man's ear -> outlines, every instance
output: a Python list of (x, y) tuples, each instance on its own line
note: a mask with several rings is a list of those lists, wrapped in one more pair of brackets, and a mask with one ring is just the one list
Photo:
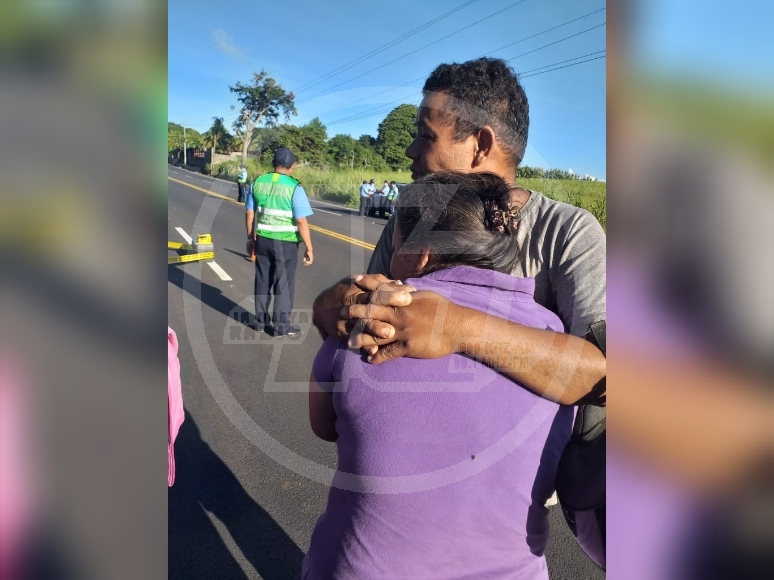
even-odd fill
[(487, 159), (492, 155), (496, 141), (494, 132), (490, 126), (486, 125), (478, 129), (474, 134), (476, 141), (476, 149), (473, 161), (473, 167), (479, 167), (484, 164)]

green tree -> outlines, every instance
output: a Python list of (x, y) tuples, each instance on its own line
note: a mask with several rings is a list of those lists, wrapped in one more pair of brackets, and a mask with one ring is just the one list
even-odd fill
[(364, 147), (373, 149), (376, 144), (376, 139), (370, 135), (364, 134), (358, 138), (357, 143)]
[(253, 73), (252, 83), (248, 85), (238, 82), (228, 90), (237, 95), (237, 99), (241, 104), (240, 114), (233, 126), (234, 130), (238, 137), (242, 139), (242, 158), (245, 163), (252, 139), (254, 129), (262, 122), (267, 126), (273, 126), (282, 114), (288, 121), (291, 114), (297, 115), (293, 92), (286, 92), (264, 69), (259, 73)]
[(544, 169), (539, 167), (533, 167), (522, 165), (517, 168), (516, 174), (517, 178), (546, 178), (546, 173)]
[(365, 169), (371, 169), (375, 171), (381, 171), (387, 168), (387, 164), (375, 148), (377, 140), (369, 135), (361, 135), (358, 139), (355, 145), (355, 165)]
[(227, 152), (232, 139), (232, 137), (226, 128), (222, 117), (213, 117), (213, 123), (209, 130), (203, 135), (204, 146), (212, 148), (213, 158), (214, 161), (214, 155), (218, 150), (221, 152)]
[(187, 148), (204, 148), (204, 138), (199, 132), (194, 129), (186, 128), (186, 133), (185, 133)]
[(275, 127), (256, 127), (253, 131), (249, 151), (253, 152), (256, 156), (261, 157), (264, 152), (274, 143), (277, 141), (279, 134), (279, 129)]
[(269, 149), (272, 154), (280, 147), (286, 147), (295, 153), (300, 152), (302, 146), (303, 138), (300, 128), (289, 124), (283, 124), (278, 128), (277, 139), (270, 145)]
[(320, 120), (316, 117), (307, 124), (299, 128), (301, 140), (300, 146), (298, 152), (294, 151), (298, 158), (309, 163), (315, 167), (323, 167), (325, 160), (327, 133), (327, 129)]
[(354, 167), (354, 157), (356, 141), (349, 135), (341, 134), (337, 134), (328, 141), (327, 148), (327, 154), (329, 162), (335, 167)]
[(414, 139), (415, 131), (415, 123), (418, 109), (416, 105), (402, 104), (391, 111), (380, 124), (378, 128), (378, 135), (375, 145), (375, 149), (381, 156), (392, 170), (408, 169), (412, 161), (405, 156), (405, 150)]
[(168, 130), (168, 154), (182, 149), (184, 145), (184, 138), (183, 134), (182, 127), (180, 131), (174, 130)]

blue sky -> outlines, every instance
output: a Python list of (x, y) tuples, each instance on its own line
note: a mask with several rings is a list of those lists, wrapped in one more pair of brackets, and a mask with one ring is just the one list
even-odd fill
[[(280, 4), (234, 0), (169, 0), (169, 119), (204, 132), (215, 116), (223, 117), (229, 127), (238, 114), (229, 107), (238, 104), (227, 88), (238, 81), (249, 82), (252, 72), (264, 69), (286, 89), (295, 91), (298, 114), (289, 121), (299, 126), (318, 115), (328, 128), (328, 137), (344, 132), (356, 138), (365, 133), (376, 136), (378, 125), (391, 108), (403, 102), (418, 104), (424, 78), (441, 62), (460, 62), (485, 55), (503, 58), (520, 74), (530, 103), (530, 138), (524, 164), (560, 168), (604, 178), (606, 174), (606, 60), (602, 58), (540, 75), (541, 68), (585, 56), (584, 60), (605, 55), (606, 15), (605, 0), (475, 0), (455, 13), (365, 61), (304, 91), (303, 86), (463, 4), (467, 0), (340, 0), (334, 3), (305, 0), (286, 0)], [(516, 42), (586, 15), (576, 21), (518, 43)], [(379, 114), (338, 123), (342, 119), (370, 113)]]
[(774, 19), (774, 3), (759, 1), (745, 3), (744, 9), (734, 9), (729, 2), (686, 0), (678, 2), (671, 0), (650, 0), (639, 3), (632, 12), (630, 20), (633, 25), (627, 37), (634, 63), (639, 68), (651, 74), (665, 76), (669, 75), (684, 79), (688, 77), (715, 84), (727, 91), (751, 90), (760, 91), (769, 97), (774, 86), (774, 52), (761, 47), (771, 36)]

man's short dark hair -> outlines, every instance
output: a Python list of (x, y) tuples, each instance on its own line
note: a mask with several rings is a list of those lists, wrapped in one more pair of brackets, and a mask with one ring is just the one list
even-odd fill
[(498, 142), (518, 167), (524, 156), (528, 137), (529, 121), (529, 108), (526, 94), (513, 69), (501, 59), (483, 57), (462, 63), (440, 64), (428, 77), (423, 87), (423, 93), (442, 92), (454, 98), (446, 112), (455, 116), (454, 125), (454, 139), (461, 141), (485, 125), (492, 126)]

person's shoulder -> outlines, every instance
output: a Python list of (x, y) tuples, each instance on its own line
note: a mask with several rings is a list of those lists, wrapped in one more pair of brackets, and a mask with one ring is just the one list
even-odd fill
[(299, 180), (291, 175), (286, 174), (282, 173), (279, 178), (283, 181), (294, 184), (298, 184)]
[(522, 210), (522, 220), (531, 221), (536, 226), (559, 226), (574, 229), (581, 227), (591, 227), (602, 231), (601, 226), (598, 221), (588, 210), (560, 201), (550, 198), (537, 191), (530, 191), (530, 198)]

